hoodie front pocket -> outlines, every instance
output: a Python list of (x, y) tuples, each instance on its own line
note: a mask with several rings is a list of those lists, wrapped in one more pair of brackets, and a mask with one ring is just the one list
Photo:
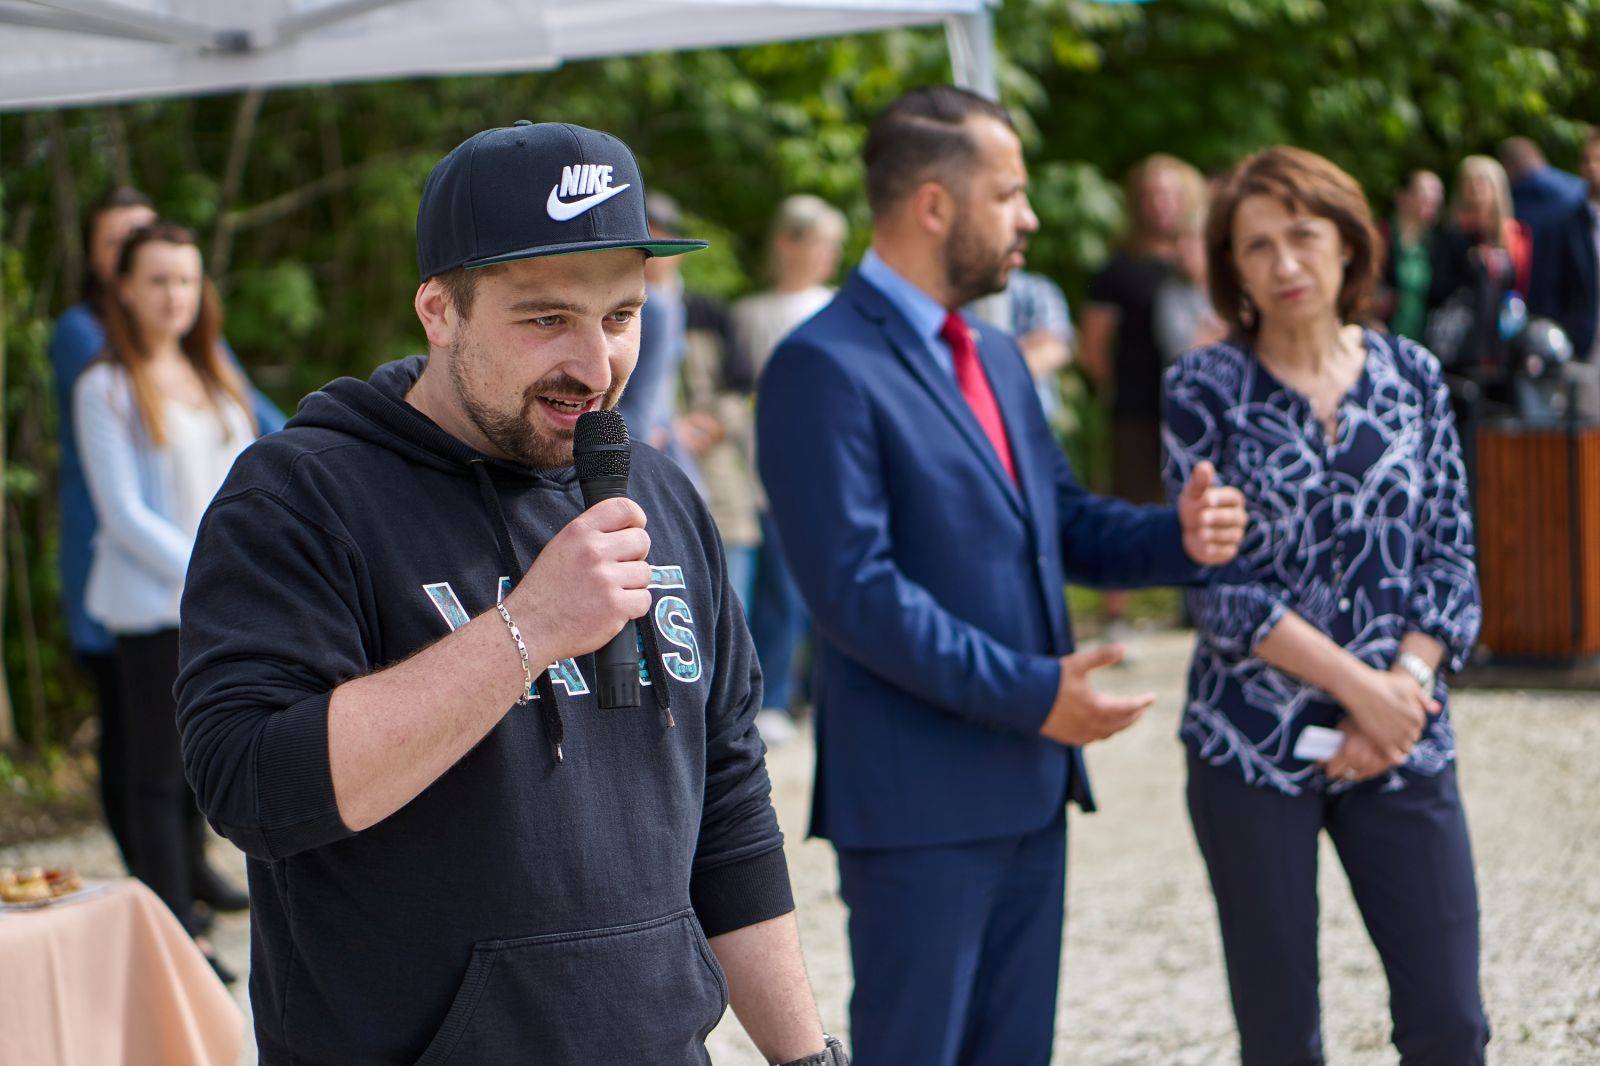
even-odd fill
[(543, 1066), (648, 1063), (664, 1066), (698, 1066), (708, 1062), (703, 1041), (721, 1017), (727, 1002), (726, 984), (691, 909), (647, 922), (588, 931), (476, 943), (469, 965), (445, 1019), (416, 1066), (439, 1066), (446, 1063), (525, 1063)]

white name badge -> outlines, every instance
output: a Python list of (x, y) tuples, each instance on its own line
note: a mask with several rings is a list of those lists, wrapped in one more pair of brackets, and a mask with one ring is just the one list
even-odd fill
[(1333, 758), (1341, 748), (1346, 735), (1340, 730), (1311, 725), (1304, 728), (1297, 739), (1293, 749), (1293, 754), (1295, 758), (1311, 762), (1321, 762)]

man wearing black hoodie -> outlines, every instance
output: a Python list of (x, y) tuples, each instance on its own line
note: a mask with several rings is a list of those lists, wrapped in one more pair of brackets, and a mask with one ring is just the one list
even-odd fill
[[(730, 1003), (770, 1062), (843, 1063), (837, 1043), (823, 1036), (799, 951), (790, 887), (754, 715), (760, 704), (760, 677), (712, 520), (682, 473), (650, 448), (635, 445), (631, 496), (585, 509), (572, 466), (572, 431), (581, 412), (614, 405), (637, 358), (644, 258), (703, 248), (703, 242), (651, 240), (636, 161), (620, 140), (576, 126), (520, 123), (471, 137), (435, 167), (418, 208), (419, 314), (430, 354), (381, 366), (368, 381), (343, 378), (307, 398), (287, 428), (240, 458), (202, 523), (183, 600), (179, 721), (188, 775), (212, 824), (247, 852), (252, 903), (251, 996), (262, 1063), (705, 1064), (704, 1039)], [(602, 711), (595, 702), (592, 652), (638, 617), (644, 708)]]

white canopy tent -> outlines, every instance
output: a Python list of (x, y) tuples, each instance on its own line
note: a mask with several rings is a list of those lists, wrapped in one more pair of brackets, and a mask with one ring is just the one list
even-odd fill
[(0, 0), (0, 112), (271, 87), (417, 76), (550, 69), (568, 60), (826, 36), (944, 22), (958, 82), (993, 96), (995, 91), (990, 0), (771, 0), (425, 0)]

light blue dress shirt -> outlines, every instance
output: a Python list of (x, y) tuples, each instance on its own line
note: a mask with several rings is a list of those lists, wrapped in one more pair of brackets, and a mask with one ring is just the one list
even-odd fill
[(860, 276), (880, 291), (905, 318), (922, 341), (931, 358), (944, 372), (954, 377), (955, 371), (949, 347), (940, 334), (949, 312), (944, 306), (893, 269), (870, 247), (857, 268)]

